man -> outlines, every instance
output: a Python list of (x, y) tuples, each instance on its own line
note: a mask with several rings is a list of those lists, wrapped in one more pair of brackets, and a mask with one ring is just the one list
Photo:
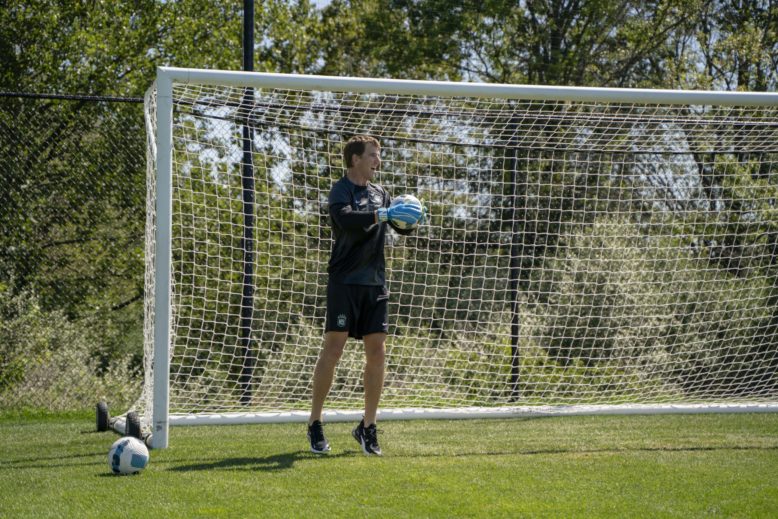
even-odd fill
[(389, 196), (383, 188), (371, 182), (381, 165), (379, 142), (373, 137), (357, 135), (348, 140), (344, 147), (343, 155), (347, 174), (334, 184), (329, 195), (329, 210), (334, 240), (328, 269), (327, 306), (324, 343), (314, 371), (312, 404), (308, 432), (312, 453), (327, 453), (331, 448), (323, 432), (322, 415), (323, 405), (332, 383), (336, 366), (349, 336), (364, 341), (366, 360), (363, 382), (364, 386), (365, 410), (363, 419), (352, 432), (366, 455), (382, 455), (377, 436), (376, 417), (384, 380), (385, 343), (388, 330), (388, 292), (386, 288), (384, 246), (388, 222), (401, 234), (409, 234), (412, 230), (401, 231), (391, 223), (392, 218), (414, 223), (425, 217), (418, 207), (403, 204), (391, 206)]

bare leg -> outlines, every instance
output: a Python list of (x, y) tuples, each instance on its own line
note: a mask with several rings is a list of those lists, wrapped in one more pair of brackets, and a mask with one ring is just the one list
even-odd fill
[(309, 425), (317, 420), (321, 420), (324, 402), (330, 390), (334, 376), (335, 369), (341, 356), (348, 337), (348, 332), (331, 332), (325, 333), (324, 343), (315, 367), (313, 379), (313, 389), (312, 406), (309, 421)]
[(374, 333), (364, 337), (366, 360), (364, 375), (365, 405), (364, 424), (367, 426), (376, 423), (376, 416), (384, 382), (385, 362), (385, 345), (387, 333)]

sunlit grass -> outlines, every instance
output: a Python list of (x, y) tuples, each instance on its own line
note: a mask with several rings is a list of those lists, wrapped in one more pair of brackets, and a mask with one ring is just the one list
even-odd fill
[(350, 436), (351, 424), (329, 424), (326, 431), (334, 449), (328, 457), (309, 454), (302, 424), (172, 428), (170, 448), (152, 452), (150, 465), (141, 475), (127, 477), (110, 475), (106, 454), (116, 435), (96, 432), (91, 417), (3, 416), (0, 421), (0, 515), (11, 517), (76, 517), (93, 516), (204, 517), (377, 516), (382, 517), (521, 516), (666, 516), (685, 517), (705, 515), (770, 517), (778, 508), (778, 414), (727, 414), (719, 415), (619, 416), (491, 420), (383, 422), (381, 436), (384, 458), (366, 458)]

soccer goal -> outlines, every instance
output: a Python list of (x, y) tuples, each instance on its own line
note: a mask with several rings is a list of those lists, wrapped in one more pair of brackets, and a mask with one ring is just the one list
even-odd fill
[[(386, 251), (391, 323), (387, 347), (387, 374), (379, 419), (508, 416), (520, 414), (777, 411), (778, 403), (778, 94), (578, 88), (347, 78), (162, 68), (145, 101), (148, 130), (148, 184), (145, 385), (135, 409), (157, 448), (168, 445), (168, 425), (307, 420), (313, 369), (321, 346), (331, 237), (326, 202), (331, 185), (343, 175), (341, 145), (353, 134), (375, 135), (382, 144), (382, 167), (376, 180), (394, 196), (411, 193), (427, 203), (430, 222), (412, 236), (389, 235)], [(361, 343), (351, 341), (342, 357), (326, 407), (326, 420), (358, 420), (363, 406), (361, 380), (364, 358)]]

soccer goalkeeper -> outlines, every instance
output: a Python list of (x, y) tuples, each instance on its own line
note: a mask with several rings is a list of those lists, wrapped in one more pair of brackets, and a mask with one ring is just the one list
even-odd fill
[(327, 453), (331, 448), (324, 434), (322, 420), (323, 405), (331, 386), (336, 366), (349, 336), (364, 341), (366, 360), (364, 375), (365, 410), (363, 419), (353, 431), (353, 436), (360, 444), (365, 454), (381, 456), (381, 451), (377, 437), (376, 416), (384, 380), (385, 343), (388, 330), (388, 291), (386, 287), (384, 245), (388, 223), (401, 234), (410, 234), (413, 230), (403, 230), (392, 223), (398, 221), (412, 225), (424, 219), (424, 211), (415, 206), (391, 205), (390, 197), (382, 187), (371, 182), (381, 165), (379, 142), (373, 137), (357, 135), (348, 140), (342, 151), (347, 174), (334, 184), (329, 195), (329, 211), (334, 240), (328, 270), (327, 304), (324, 342), (314, 371), (312, 407), (308, 425), (308, 436), (313, 453)]

